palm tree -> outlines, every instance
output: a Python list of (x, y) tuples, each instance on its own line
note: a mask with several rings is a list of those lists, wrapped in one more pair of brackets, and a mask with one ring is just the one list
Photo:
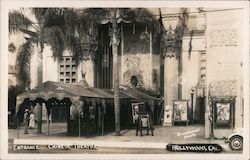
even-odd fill
[[(27, 41), (23, 43), (18, 50), (16, 67), (17, 71), (17, 78), (20, 84), (20, 86), (26, 86), (28, 83), (29, 85), (29, 62), (31, 57), (31, 53), (33, 53), (33, 49), (34, 49), (30, 42)], [(9, 13), (9, 32), (10, 34), (14, 34), (18, 31), (29, 28), (31, 25), (32, 27), (32, 22), (30, 19), (23, 15), (23, 12), (13, 11)]]
[(128, 20), (134, 22), (140, 22), (145, 23), (149, 26), (151, 26), (151, 29), (156, 29), (158, 25), (157, 21), (154, 15), (153, 15), (148, 11), (145, 9), (121, 9), (113, 8), (111, 9), (110, 10), (111, 14), (112, 32), (112, 43), (113, 63), (113, 68), (114, 68), (113, 72), (113, 76), (114, 80), (113, 79), (114, 85), (114, 98), (115, 118), (115, 132), (116, 136), (120, 136), (120, 114), (119, 89), (119, 85), (118, 56), (118, 48), (120, 40), (120, 33), (118, 25), (118, 20), (119, 18), (123, 18), (124, 20)]
[[(113, 73), (115, 117), (115, 131), (116, 135), (120, 135), (120, 110), (119, 93), (118, 48), (120, 41), (120, 32), (119, 19), (122, 19), (126, 21), (134, 22), (147, 23), (148, 27), (157, 28), (158, 23), (154, 16), (146, 9), (129, 9), (125, 8), (121, 9), (115, 8), (93, 9), (90, 8), (77, 10), (75, 9), (67, 8), (36, 8), (32, 10), (37, 20), (37, 24), (33, 22), (21, 12), (15, 11), (10, 12), (9, 17), (10, 22), (9, 29), (10, 33), (14, 33), (18, 30), (29, 35), (23, 45), (19, 49), (17, 59), (17, 69), (20, 77), (25, 84), (28, 84), (28, 77), (30, 60), (34, 47), (33, 45), (36, 44), (39, 52), (38, 67), (38, 80), (39, 80), (38, 84), (42, 83), (42, 54), (45, 43), (48, 43), (51, 47), (55, 59), (59, 59), (62, 58), (64, 49), (69, 48), (72, 52), (77, 64), (85, 57), (90, 55), (94, 56), (97, 50), (97, 34), (90, 29), (92, 29), (104, 20), (111, 22), (112, 29), (111, 30), (111, 39), (113, 58)], [(39, 124), (38, 133), (41, 133), (41, 124)], [(36, 31), (29, 30), (31, 29)]]
[[(30, 76), (29, 78), (30, 72), (30, 61), (32, 54), (34, 51), (34, 47), (33, 42), (37, 44), (39, 43), (38, 38), (38, 33), (40, 33), (40, 26), (31, 21), (28, 17), (23, 14), (22, 11), (15, 11), (15, 10), (9, 13), (9, 33), (12, 34), (18, 32), (16, 31), (20, 31), (24, 33), (29, 35), (31, 37), (25, 37), (26, 41), (20, 46), (17, 53), (16, 68), (17, 71), (16, 76), (19, 82), (19, 85), (24, 87), (29, 85), (30, 80)], [(38, 128), (37, 133), (41, 133), (41, 121), (42, 117), (39, 113), (38, 120)], [(38, 108), (42, 114), (42, 109), (41, 104)], [(39, 60), (39, 65), (41, 65), (41, 60)], [(32, 31), (31, 28), (36, 31), (36, 32)], [(39, 82), (40, 81), (40, 77), (38, 77)], [(39, 67), (40, 70), (43, 67)]]
[[(35, 44), (38, 50), (38, 55), (37, 64), (38, 62), (37, 82), (38, 88), (42, 82), (43, 77), (42, 62), (43, 57), (42, 55), (44, 47), (46, 43), (50, 45), (52, 50), (53, 56), (56, 59), (60, 60), (63, 55), (63, 51), (67, 48), (71, 50), (76, 60), (77, 66), (83, 57), (88, 55), (95, 51), (96, 47), (90, 42), (86, 42), (89, 38), (85, 38), (83, 42), (87, 46), (82, 47), (79, 35), (74, 34), (79, 29), (75, 27), (76, 23), (78, 22), (79, 18), (77, 14), (73, 9), (55, 8), (35, 8), (31, 10), (35, 17), (38, 22), (34, 22), (21, 11), (14, 10), (9, 13), (9, 33), (13, 34), (20, 31), (28, 35), (28, 37), (25, 37), (25, 41), (19, 48), (17, 54), (16, 67), (17, 73), (16, 75), (19, 80), (21, 86), (28, 86), (30, 77), (30, 60), (33, 53)], [(41, 133), (41, 128), (42, 108), (40, 103), (38, 109), (38, 113), (40, 113), (38, 116), (38, 133)]]
[(150, 27), (153, 29), (159, 29), (159, 24), (154, 15), (151, 13), (146, 9), (141, 9), (143, 8), (138, 9), (120, 8), (106, 8), (104, 9), (83, 9), (81, 10), (81, 14), (85, 17), (87, 21), (90, 20), (92, 24), (93, 23), (97, 24), (98, 23), (102, 23), (99, 21), (109, 21), (111, 24), (111, 32), (110, 36), (112, 48), (113, 60), (113, 80), (114, 96), (114, 100), (115, 122), (115, 135), (118, 136), (120, 135), (120, 113), (119, 82), (119, 76), (118, 55), (118, 48), (120, 41), (121, 36), (120, 33), (120, 29), (119, 20), (123, 19), (123, 20), (136, 23), (137, 22), (141, 23), (145, 23)]

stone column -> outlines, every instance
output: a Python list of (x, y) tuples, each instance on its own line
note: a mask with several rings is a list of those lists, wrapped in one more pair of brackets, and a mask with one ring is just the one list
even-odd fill
[(172, 126), (172, 122), (173, 104), (173, 100), (177, 100), (178, 98), (178, 58), (175, 57), (174, 54), (170, 54), (172, 55), (166, 55), (165, 59), (164, 60), (164, 101), (165, 108), (164, 117), (164, 121), (163, 125), (166, 126)]

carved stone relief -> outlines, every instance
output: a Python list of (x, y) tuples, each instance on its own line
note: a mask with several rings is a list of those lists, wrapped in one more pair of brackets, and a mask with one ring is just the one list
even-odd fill
[(139, 55), (125, 55), (124, 58), (124, 71), (123, 75), (124, 79), (124, 85), (130, 86), (132, 85), (131, 82), (131, 77), (135, 75), (138, 80), (138, 84), (139, 86), (143, 85), (142, 71), (140, 69), (140, 59)]

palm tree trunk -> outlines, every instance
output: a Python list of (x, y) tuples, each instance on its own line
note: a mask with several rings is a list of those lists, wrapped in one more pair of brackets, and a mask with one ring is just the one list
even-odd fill
[[(38, 49), (38, 53), (37, 62), (38, 64), (37, 68), (38, 66), (37, 73), (37, 84), (38, 90), (41, 90), (41, 85), (43, 81), (43, 64), (42, 49), (40, 44), (37, 45)], [(37, 106), (37, 114), (38, 112), (37, 119), (37, 133), (40, 134), (42, 133), (42, 105), (43, 107), (42, 103), (39, 103)]]
[(118, 26), (116, 18), (117, 9), (112, 9), (113, 13), (112, 13), (114, 21), (112, 21), (112, 44), (113, 62), (113, 77), (114, 95), (114, 103), (115, 121), (115, 134), (116, 136), (120, 136), (120, 107), (119, 90), (119, 77), (118, 60), (118, 52), (119, 38), (118, 40), (119, 35), (118, 30)]
[(113, 78), (114, 86), (114, 103), (115, 119), (115, 132), (116, 136), (119, 136), (120, 134), (120, 108), (119, 91), (119, 80), (118, 63), (118, 54), (117, 56), (118, 50), (118, 46), (114, 45), (112, 46), (113, 56), (113, 76), (114, 80)]

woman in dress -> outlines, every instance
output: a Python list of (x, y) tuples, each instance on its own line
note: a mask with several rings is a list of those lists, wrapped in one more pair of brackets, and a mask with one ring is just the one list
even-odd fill
[(29, 128), (31, 129), (35, 127), (35, 117), (34, 113), (31, 113), (30, 115)]

